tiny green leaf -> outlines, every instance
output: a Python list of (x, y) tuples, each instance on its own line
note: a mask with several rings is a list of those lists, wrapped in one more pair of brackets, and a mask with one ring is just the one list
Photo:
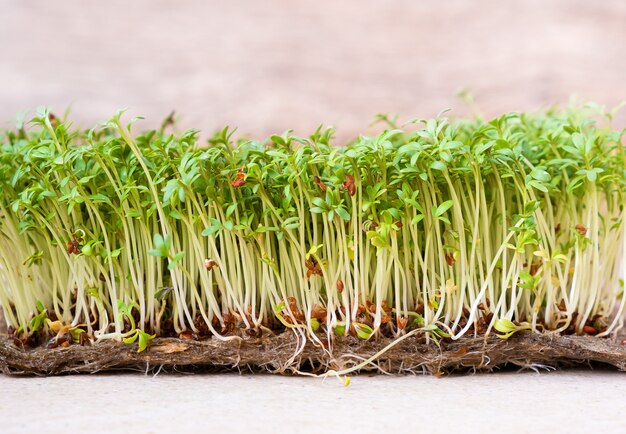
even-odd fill
[(368, 325), (363, 323), (354, 322), (353, 325), (355, 329), (358, 338), (363, 340), (367, 340), (371, 337), (373, 333), (373, 329)]

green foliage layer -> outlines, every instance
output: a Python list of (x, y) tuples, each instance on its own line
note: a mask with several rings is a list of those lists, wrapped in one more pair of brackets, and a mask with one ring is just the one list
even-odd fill
[(95, 340), (112, 338), (139, 343), (142, 350), (154, 335), (230, 339), (288, 328), (315, 341), (349, 333), (362, 339), (422, 332), (437, 340), (491, 332), (493, 327), (507, 336), (518, 330), (573, 332), (606, 335), (620, 325), (624, 303), (620, 274), (625, 236), (626, 155), (622, 144), (623, 132), (597, 126), (587, 108), (532, 114), (511, 113), (489, 121), (416, 120), (403, 130), (394, 127), (373, 137), (360, 137), (344, 148), (331, 145), (332, 129), (319, 129), (307, 139), (286, 133), (266, 141), (242, 140), (233, 145), (228, 128), (218, 133), (204, 146), (199, 146), (195, 130), (176, 135), (162, 130), (135, 134), (116, 116), (101, 127), (80, 132), (42, 110), (29, 127), (0, 133), (0, 303), (16, 337), (23, 340), (47, 329), (69, 344), (81, 341), (83, 333)]

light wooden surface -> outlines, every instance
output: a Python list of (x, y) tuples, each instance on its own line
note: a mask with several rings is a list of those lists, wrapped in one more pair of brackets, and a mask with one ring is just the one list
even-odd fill
[(160, 375), (155, 378), (138, 374), (77, 376), (46, 378), (9, 378), (0, 376), (2, 434), (43, 432), (47, 434), (64, 433), (237, 433), (430, 433), (508, 433), (598, 433), (606, 434), (626, 432), (626, 420), (623, 413), (623, 399), (626, 393), (626, 375), (615, 372), (570, 372), (534, 372), (447, 377), (354, 377), (350, 386), (345, 388), (334, 378), (322, 379), (269, 376), (205, 375), (182, 376)]
[[(147, 116), (144, 126), (156, 126), (173, 108), (182, 116), (182, 127), (196, 127), (208, 133), (226, 124), (240, 126), (240, 131), (259, 136), (291, 128), (306, 134), (322, 122), (337, 125), (342, 139), (364, 131), (377, 112), (399, 113), (403, 118), (435, 116), (442, 108), (453, 108), (455, 114), (464, 115), (468, 110), (455, 95), (461, 88), (471, 90), (484, 113), (497, 114), (506, 110), (532, 110), (556, 102), (566, 102), (572, 93), (611, 106), (626, 98), (626, 3), (622, 0), (534, 0), (507, 2), (497, 0), (399, 1), (389, 2), (276, 0), (257, 2), (239, 0), (195, 2), (110, 0), (24, 1), (0, 0), (2, 23), (0, 29), (0, 126), (11, 125), (15, 113), (45, 104), (62, 113), (70, 105), (75, 121), (85, 126), (109, 117), (117, 108), (128, 107), (131, 114)], [(617, 119), (621, 126), (626, 126), (626, 114)]]

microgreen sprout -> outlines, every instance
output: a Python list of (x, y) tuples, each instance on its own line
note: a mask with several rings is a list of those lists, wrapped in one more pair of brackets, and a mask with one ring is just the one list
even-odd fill
[(307, 138), (288, 131), (264, 141), (234, 139), (234, 130), (225, 127), (202, 146), (195, 130), (170, 135), (171, 116), (160, 130), (136, 133), (137, 125), (124, 125), (121, 112), (100, 127), (81, 132), (42, 108), (27, 127), (0, 132), (0, 300), (8, 324), (23, 336), (53, 331), (76, 343), (84, 333), (97, 341), (112, 339), (135, 344), (144, 351), (153, 337), (170, 336), (198, 339), (242, 339), (286, 330), (330, 349), (337, 339), (391, 339), (391, 346), (411, 336), (422, 336), (435, 343), (493, 332), (505, 339), (522, 330), (606, 336), (621, 327), (625, 305), (619, 268), (623, 269), (626, 234), (626, 155), (623, 144), (624, 133), (594, 120), (595, 112), (583, 106), (534, 114), (510, 113), (491, 120), (451, 121), (444, 117), (401, 123), (387, 116), (379, 117), (392, 128), (370, 137), (361, 136), (345, 147), (332, 146), (333, 129), (321, 127)]
[(502, 339), (507, 339), (517, 332), (531, 329), (530, 323), (524, 323), (517, 325), (511, 321), (507, 319), (499, 319), (494, 322), (494, 327), (498, 332), (503, 333), (496, 335)]

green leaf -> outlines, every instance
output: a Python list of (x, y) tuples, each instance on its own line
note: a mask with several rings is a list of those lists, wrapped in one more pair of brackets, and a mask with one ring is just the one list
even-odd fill
[(132, 306), (127, 304), (122, 300), (118, 300), (117, 303), (119, 313), (125, 315), (131, 316), (131, 312)]
[(237, 208), (237, 204), (236, 202), (231, 204), (227, 207), (226, 213), (226, 217), (230, 217), (234, 212)]
[(511, 321), (507, 319), (497, 319), (494, 324), (494, 328), (499, 332), (504, 334), (497, 336), (503, 339), (507, 339), (515, 333), (519, 331), (524, 330), (530, 329), (530, 325), (527, 323), (523, 323), (518, 326)]
[(153, 242), (154, 248), (149, 250), (148, 253), (153, 256), (161, 257), (165, 258), (169, 256), (169, 252), (171, 243), (171, 239), (169, 235), (165, 237), (158, 233), (153, 236)]
[(413, 223), (411, 224), (417, 224), (424, 219), (424, 215), (422, 214), (416, 214), (413, 218), (411, 222)]
[(270, 140), (275, 144), (280, 146), (284, 146), (286, 144), (285, 140), (280, 136), (275, 134), (270, 136)]
[(334, 330), (336, 335), (339, 336), (345, 336), (345, 325), (341, 324), (339, 324), (335, 326)]
[(548, 192), (548, 188), (543, 184), (540, 182), (532, 180), (534, 181), (528, 181), (527, 185), (543, 192)]
[(211, 225), (203, 230), (202, 232), (202, 236), (206, 236), (205, 237), (214, 235), (221, 230), (221, 226)]
[(531, 171), (530, 176), (534, 179), (543, 182), (549, 182), (550, 180), (550, 176), (548, 172), (542, 169), (536, 167)]
[(276, 304), (273, 308), (274, 313), (277, 314), (277, 315), (282, 313), (282, 312), (285, 308), (286, 307), (284, 302), (279, 302), (281, 303)]
[(425, 322), (423, 316), (419, 314), (416, 314), (416, 318), (414, 319), (413, 324), (414, 326), (423, 327), (424, 327)]
[(125, 344), (131, 344), (135, 342), (138, 338), (138, 333), (134, 333), (130, 336), (122, 339)]
[(537, 201), (528, 201), (524, 206), (524, 214), (532, 214), (539, 206), (539, 202)]
[(157, 249), (150, 249), (149, 248), (148, 253), (150, 256), (161, 257), (161, 251)]
[(425, 325), (422, 329), (427, 332), (431, 333), (439, 338), (448, 338), (451, 336), (450, 335), (442, 330), (437, 326), (434, 324), (427, 324), (429, 325)]
[(350, 219), (350, 215), (346, 209), (341, 207), (337, 207), (335, 210), (335, 211), (339, 216), (341, 218), (344, 220), (349, 221)]
[(79, 342), (80, 340), (80, 336), (84, 333), (86, 333), (85, 330), (78, 328), (74, 328), (69, 330), (69, 332), (72, 338), (73, 342)]
[(522, 270), (519, 276), (521, 281), (519, 284), (520, 287), (524, 289), (530, 289), (534, 288), (535, 284), (535, 279), (531, 274), (524, 270)]
[(435, 161), (431, 163), (430, 168), (436, 170), (441, 171), (445, 171), (447, 168), (446, 164), (440, 161)]
[(363, 340), (367, 340), (371, 337), (373, 333), (373, 329), (368, 325), (363, 323), (354, 322), (353, 325), (355, 329), (358, 338)]
[(311, 246), (309, 250), (306, 255), (306, 259), (309, 259), (311, 255), (316, 255), (319, 250), (323, 247), (323, 244), (318, 244), (320, 245), (315, 245)]
[(84, 245), (83, 245), (81, 249), (81, 254), (88, 257), (93, 255), (93, 243), (88, 243)]
[(453, 200), (449, 200), (444, 202), (438, 206), (434, 209), (433, 210), (433, 216), (435, 217), (439, 217), (441, 216), (453, 206)]
[(150, 340), (152, 340), (157, 335), (151, 335), (140, 330), (137, 330), (138, 340), (138, 352), (142, 352), (147, 349)]

